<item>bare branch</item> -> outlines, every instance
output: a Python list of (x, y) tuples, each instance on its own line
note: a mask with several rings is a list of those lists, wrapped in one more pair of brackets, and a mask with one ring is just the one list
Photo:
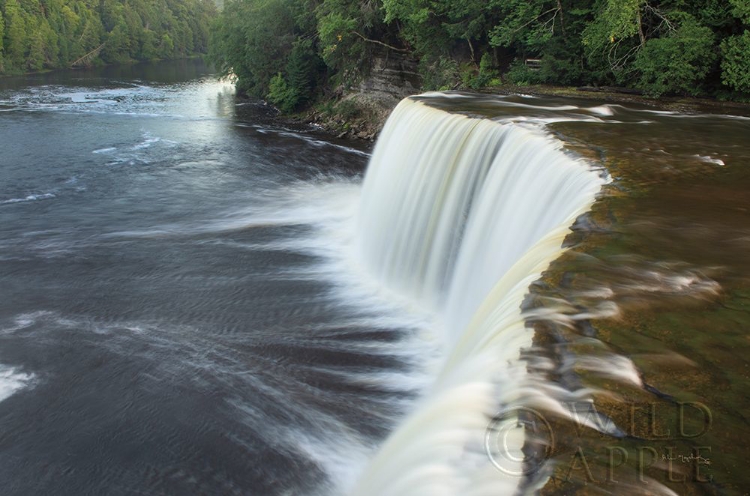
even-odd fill
[(637, 54), (637, 53), (642, 47), (641, 45), (637, 45), (628, 50), (625, 54), (618, 56), (617, 51), (623, 40), (619, 40), (613, 44), (607, 54), (607, 58), (610, 65), (610, 69), (614, 72), (621, 70), (625, 65), (627, 61)]
[(676, 31), (676, 27), (674, 25), (660, 10), (653, 7), (645, 3), (644, 8), (645, 10), (650, 12), (656, 16), (657, 18), (661, 19), (661, 22), (657, 28), (658, 31), (662, 25), (666, 25), (668, 30), (671, 32)]
[(467, 37), (466, 39), (468, 43), (470, 49), (471, 55), (471, 60), (474, 65), (478, 68), (476, 60), (475, 55), (474, 49), (472, 44), (470, 38)]
[(368, 38), (356, 31), (351, 32), (356, 35), (366, 42), (377, 44), (398, 52), (405, 53), (409, 53), (409, 50), (407, 49), (398, 48), (380, 41)]
[(565, 25), (563, 8), (561, 2), (561, 0), (557, 0), (557, 7), (560, 14), (561, 24), (561, 28), (562, 36), (565, 37)]
[(99, 55), (99, 54), (106, 44), (106, 41), (99, 46), (78, 59), (70, 64), (70, 67), (75, 67), (81, 65), (88, 66), (95, 57)]
[[(557, 12), (558, 8), (556, 7), (554, 8), (544, 12), (532, 19), (526, 23), (520, 26), (516, 29), (511, 32), (511, 34), (514, 34), (524, 28), (543, 17), (544, 16), (552, 12)], [(547, 23), (545, 22), (544, 27)]]
[(645, 45), (646, 41), (645, 35), (643, 29), (643, 25), (642, 18), (640, 10), (638, 10), (637, 15), (638, 32), (639, 36), (640, 45), (643, 46)]

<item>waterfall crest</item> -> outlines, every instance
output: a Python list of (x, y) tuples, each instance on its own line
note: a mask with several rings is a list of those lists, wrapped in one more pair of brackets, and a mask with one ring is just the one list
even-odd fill
[(520, 352), (531, 346), (533, 331), (525, 326), (521, 306), (530, 286), (562, 251), (562, 243), (576, 217), (588, 210), (605, 180), (584, 163), (562, 152), (560, 143), (538, 130), (447, 113), (407, 98), (391, 114), (376, 145), (365, 177), (359, 215), (358, 238), (361, 261), (382, 285), (437, 315), (444, 355), (433, 385), (416, 404), (414, 410), (392, 433), (364, 471), (352, 493), (358, 495), (438, 495), (503, 494), (517, 489), (522, 466), (523, 429), (509, 434), (504, 440), (519, 466), (500, 472), (483, 450), (487, 425), (500, 408), (555, 403), (530, 381)]

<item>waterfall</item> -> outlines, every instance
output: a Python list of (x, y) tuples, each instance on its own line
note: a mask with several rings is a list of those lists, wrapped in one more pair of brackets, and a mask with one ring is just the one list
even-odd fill
[(559, 254), (570, 225), (590, 207), (605, 180), (588, 166), (562, 151), (560, 143), (539, 130), (447, 113), (414, 99), (404, 99), (392, 113), (376, 145), (364, 181), (358, 224), (358, 241), (362, 264), (383, 286), (435, 315), (443, 353), (441, 363), (434, 372), (435, 381), (417, 402), (411, 414), (391, 433), (359, 478), (351, 493), (361, 496), (507, 494), (517, 489), (522, 466), (523, 429), (519, 429), (504, 438), (511, 456), (509, 470), (497, 470), (484, 450), (487, 425), (500, 408), (555, 403), (530, 381), (521, 352), (532, 345), (533, 330), (525, 326), (521, 306), (530, 286)]

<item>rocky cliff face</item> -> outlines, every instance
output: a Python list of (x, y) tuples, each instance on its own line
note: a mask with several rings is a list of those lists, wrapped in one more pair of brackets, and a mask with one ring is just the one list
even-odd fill
[(373, 58), (370, 73), (360, 82), (359, 91), (375, 97), (383, 96), (400, 99), (419, 92), (421, 85), (420, 77), (417, 71), (417, 62), (405, 55), (394, 51), (389, 50), (377, 53)]
[(391, 111), (403, 98), (420, 92), (421, 83), (417, 68), (418, 63), (404, 54), (385, 49), (374, 53), (369, 72), (356, 87), (339, 96), (331, 111), (313, 111), (307, 115), (306, 119), (334, 133), (341, 138), (346, 137), (373, 140), (382, 128)]

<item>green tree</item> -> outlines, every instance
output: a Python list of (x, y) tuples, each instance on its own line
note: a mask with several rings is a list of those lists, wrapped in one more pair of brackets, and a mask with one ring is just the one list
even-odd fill
[(5, 45), (6, 60), (13, 68), (20, 69), (24, 66), (27, 42), (26, 29), (25, 23), (20, 6), (16, 0), (6, 0), (3, 13), (5, 20)]
[(122, 19), (108, 34), (106, 44), (101, 55), (104, 61), (112, 63), (123, 62), (130, 60), (131, 46), (132, 41), (128, 31), (127, 26)]
[(0, 10), (0, 73), (4, 72), (4, 41), (5, 22), (3, 12), (4, 11)]
[(159, 46), (158, 53), (159, 58), (163, 59), (167, 59), (171, 58), (174, 54), (174, 43), (172, 39), (168, 33), (164, 33), (161, 38), (161, 41)]
[[(207, 46), (208, 26), (216, 14), (216, 6), (211, 0), (23, 0), (0, 0), (0, 11), (2, 19), (0, 34), (0, 72), (8, 70), (23, 71), (67, 66), (90, 52), (99, 53), (99, 58), (94, 58), (88, 63), (123, 62), (135, 59), (144, 60), (190, 55), (198, 51), (205, 53)], [(95, 50), (102, 46), (101, 53)]]
[(634, 64), (635, 69), (641, 73), (638, 86), (647, 93), (656, 96), (667, 93), (698, 94), (701, 83), (708, 73), (716, 56), (713, 50), (714, 36), (710, 29), (699, 25), (694, 19), (688, 17), (676, 28), (663, 37), (648, 40), (638, 54)]
[(642, 9), (647, 5), (646, 0), (600, 0), (595, 10), (596, 14), (593, 20), (582, 32), (582, 40), (588, 62), (601, 79), (613, 76), (622, 83), (632, 76), (632, 63), (639, 52), (646, 43), (646, 35), (643, 30), (643, 22)]
[(225, 3), (224, 9), (212, 32), (210, 50), (211, 58), (225, 75), (232, 74), (236, 76), (239, 89), (253, 95), (263, 98), (268, 94), (270, 81), (276, 75), (285, 71), (288, 58), (298, 34), (311, 36), (303, 32), (297, 21), (300, 3), (296, 0), (235, 0)]
[[(575, 84), (580, 82), (584, 76), (584, 66), (585, 62), (582, 31), (591, 24), (594, 12), (593, 2), (589, 0), (537, 0), (525, 1), (515, 0), (505, 1), (495, 0), (497, 10), (501, 15), (501, 19), (490, 31), (491, 45), (507, 50), (517, 58), (509, 75), (514, 82), (566, 84)], [(529, 70), (524, 64), (525, 58), (534, 58), (542, 61), (540, 70)]]
[(384, 21), (384, 13), (382, 3), (378, 0), (325, 0), (316, 8), (317, 29), (323, 58), (328, 66), (339, 71), (351, 71), (355, 73), (360, 73), (365, 70), (371, 54), (370, 49), (373, 44), (386, 43), (397, 40), (389, 40), (387, 27)]
[(501, 14), (503, 20), (491, 28), (490, 37), (492, 45), (502, 47), (514, 47), (523, 53), (528, 53), (532, 55), (539, 55), (550, 40), (557, 34), (563, 33), (565, 14), (561, 3), (554, 0), (510, 0), (506, 2), (495, 2), (496, 7)]
[(726, 85), (739, 92), (750, 93), (750, 31), (745, 30), (742, 35), (729, 37), (723, 41), (721, 45), (722, 57), (721, 67), (722, 71), (722, 82)]
[(495, 0), (468, 0), (461, 2), (449, 0), (384, 0), (386, 15), (386, 22), (399, 22), (402, 26), (402, 34), (420, 57), (445, 57), (457, 50), (466, 50), (472, 62), (478, 65), (480, 56), (477, 44), (485, 46), (488, 40), (488, 31), (504, 15), (500, 8), (505, 3)]
[(285, 71), (285, 76), (279, 73), (270, 80), (269, 87), (268, 100), (285, 112), (291, 112), (299, 108), (311, 99), (313, 87), (319, 68), (315, 60), (319, 60), (313, 49), (312, 41), (303, 39), (296, 41), (288, 59)]
[(729, 4), (731, 5), (732, 9), (732, 13), (735, 17), (739, 18), (746, 24), (750, 24), (750, 3), (746, 0), (729, 0)]
[[(418, 60), (424, 88), (477, 88), (498, 82), (501, 69), (505, 79), (516, 82), (563, 84), (613, 84), (642, 89), (649, 94), (726, 94), (727, 88), (740, 92), (748, 92), (750, 2), (746, 0), (508, 0), (272, 0), (228, 0), (212, 34), (211, 57), (225, 73), (237, 76), (239, 88), (260, 97), (266, 97), (283, 109), (298, 109), (317, 84), (294, 74), (322, 74), (302, 65), (296, 48), (302, 39), (308, 48), (321, 55), (327, 67), (327, 84), (335, 88), (350, 83), (367, 74), (374, 56), (401, 51)], [(175, 19), (165, 16), (177, 54), (182, 43), (178, 38)], [(530, 58), (542, 60), (532, 71), (524, 62)]]
[(38, 71), (44, 67), (45, 58), (44, 53), (44, 41), (41, 32), (37, 31), (30, 35), (29, 52), (25, 64), (25, 70)]

